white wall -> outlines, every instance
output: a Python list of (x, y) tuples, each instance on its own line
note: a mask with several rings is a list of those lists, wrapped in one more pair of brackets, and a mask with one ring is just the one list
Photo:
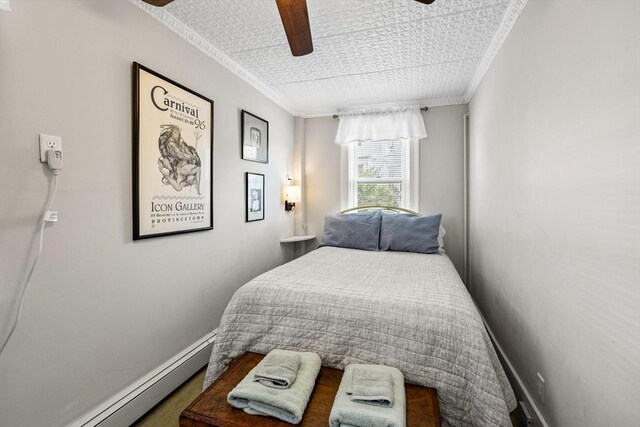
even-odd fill
[(446, 232), (444, 239), (446, 252), (451, 259), (460, 275), (464, 278), (464, 160), (463, 117), (468, 111), (468, 105), (456, 105), (444, 107), (434, 107), (423, 113), (428, 134), (428, 138), (420, 142), (420, 213), (436, 213), (441, 212), (443, 216), (442, 222)]
[[(420, 142), (420, 213), (442, 213), (444, 226), (447, 232), (445, 236), (445, 248), (461, 276), (464, 268), (463, 249), (463, 123), (462, 119), (467, 110), (466, 104), (444, 107), (434, 107), (423, 113), (428, 137)], [(320, 236), (323, 229), (325, 215), (339, 212), (341, 208), (341, 147), (334, 143), (338, 121), (330, 117), (306, 119), (305, 158), (306, 198), (306, 215), (309, 226), (308, 233)]]
[[(470, 103), (470, 289), (498, 340), (551, 426), (636, 426), (640, 417), (640, 114), (640, 3), (633, 1), (530, 1)], [(536, 371), (546, 379), (544, 404), (536, 395)]]
[[(63, 139), (65, 163), (55, 207), (59, 213), (59, 222), (47, 227), (44, 252), (31, 283), (21, 322), (0, 361), (0, 426), (58, 426), (68, 423), (138, 379), (216, 327), (223, 310), (234, 291), (252, 277), (289, 259), (292, 250), (279, 244), (279, 237), (293, 234), (293, 218), (285, 213), (279, 192), (292, 162), (294, 122), (290, 115), (127, 1), (59, 1), (11, 1), (12, 12), (0, 11), (0, 175), (1, 337), (8, 332), (9, 309), (15, 300), (19, 282), (23, 280), (38, 219), (47, 191), (49, 172), (38, 161), (38, 133), (60, 135)], [(131, 169), (131, 61), (137, 61), (215, 100), (214, 165), (214, 230), (132, 242)], [(240, 160), (239, 111), (242, 107), (270, 121), (270, 163), (266, 165)], [(247, 170), (266, 174), (266, 221), (246, 224), (244, 212), (244, 174)]]
[(305, 119), (305, 156), (304, 171), (306, 181), (305, 185), (306, 221), (308, 225), (308, 233), (317, 235), (319, 240), (323, 230), (325, 215), (339, 212), (341, 208), (340, 193), (340, 183), (341, 153), (340, 147), (334, 143), (338, 121), (330, 117)]

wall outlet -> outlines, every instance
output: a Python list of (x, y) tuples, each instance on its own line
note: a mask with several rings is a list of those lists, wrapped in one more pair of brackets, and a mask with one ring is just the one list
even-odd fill
[(53, 149), (52, 150), (62, 151), (62, 141), (61, 137), (42, 134), (39, 135), (40, 153), (40, 162), (47, 163), (46, 151)]
[(50, 211), (50, 210), (46, 212), (44, 217), (44, 221), (49, 222), (57, 222), (58, 218), (58, 212), (56, 211)]
[(541, 374), (538, 371), (536, 379), (536, 386), (537, 394), (543, 406), (545, 402), (545, 381)]

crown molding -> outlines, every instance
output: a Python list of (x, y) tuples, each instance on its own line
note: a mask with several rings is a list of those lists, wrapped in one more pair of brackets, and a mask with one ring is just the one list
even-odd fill
[(323, 112), (307, 114), (303, 113), (299, 114), (300, 117), (307, 118), (331, 117), (334, 115), (346, 112), (362, 110), (373, 110), (398, 107), (409, 105), (413, 105), (426, 106), (430, 108), (435, 107), (448, 106), (466, 104), (467, 102), (461, 96), (432, 99), (415, 100), (399, 103), (390, 103), (366, 105), (362, 105), (350, 107), (340, 108), (334, 111)]
[(508, 36), (515, 23), (526, 5), (528, 0), (511, 0), (511, 1), (504, 14), (500, 25), (479, 64), (475, 72), (463, 97), (465, 103), (468, 103), (491, 65), (502, 45)]
[(229, 57), (194, 31), (161, 7), (152, 6), (139, 0), (130, 0), (128, 1), (150, 15), (170, 30), (211, 58), (218, 62), (232, 73), (248, 83), (260, 92), (266, 96), (293, 116), (300, 115), (301, 113), (293, 111), (284, 98), (273, 90), (254, 75)]

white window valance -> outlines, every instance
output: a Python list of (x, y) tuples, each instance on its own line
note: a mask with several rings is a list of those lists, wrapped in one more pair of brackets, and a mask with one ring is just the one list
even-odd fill
[(347, 144), (353, 142), (378, 141), (393, 141), (403, 139), (419, 139), (427, 137), (424, 121), (420, 112), (420, 107), (392, 111), (361, 113), (341, 114), (337, 133), (335, 141), (338, 144)]

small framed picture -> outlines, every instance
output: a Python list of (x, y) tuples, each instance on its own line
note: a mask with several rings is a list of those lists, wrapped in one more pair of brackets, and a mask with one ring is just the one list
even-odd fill
[(259, 117), (252, 114), (242, 109), (241, 114), (241, 129), (242, 159), (263, 163), (268, 163), (269, 127), (268, 122)]
[(245, 175), (245, 188), (246, 210), (246, 222), (258, 221), (264, 219), (264, 196), (265, 178), (263, 174), (259, 174), (247, 172)]

